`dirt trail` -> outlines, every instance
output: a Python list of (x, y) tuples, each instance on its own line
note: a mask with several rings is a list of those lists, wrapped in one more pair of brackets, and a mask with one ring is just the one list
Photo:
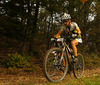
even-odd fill
[[(42, 70), (40, 74), (42, 75), (40, 75), (36, 73), (32, 74), (33, 73), (25, 74), (25, 73), (17, 75), (8, 75), (4, 74), (0, 75), (0, 85), (28, 85), (30, 81), (30, 85), (34, 85), (32, 84), (37, 85), (43, 85), (43, 84), (48, 82), (44, 76), (42, 72)], [(86, 69), (84, 72), (83, 78), (84, 77), (89, 77), (93, 76), (100, 75), (100, 68), (96, 68), (94, 69), (90, 69), (92, 70)], [(67, 79), (70, 78), (68, 79), (72, 78), (70, 79), (74, 78), (72, 75), (71, 73), (71, 75), (68, 74), (66, 75)]]

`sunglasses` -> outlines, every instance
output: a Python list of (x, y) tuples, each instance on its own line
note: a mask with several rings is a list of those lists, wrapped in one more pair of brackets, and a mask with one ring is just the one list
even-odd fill
[(71, 21), (66, 20), (68, 21), (64, 21), (64, 22), (68, 23), (66, 22), (71, 23)]
[(66, 19), (66, 20), (63, 21), (65, 22), (69, 22), (70, 19)]

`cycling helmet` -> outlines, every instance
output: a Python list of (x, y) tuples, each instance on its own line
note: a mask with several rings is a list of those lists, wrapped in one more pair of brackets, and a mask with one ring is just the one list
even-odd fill
[(71, 19), (71, 18), (70, 14), (64, 13), (63, 17), (62, 15), (62, 20)]

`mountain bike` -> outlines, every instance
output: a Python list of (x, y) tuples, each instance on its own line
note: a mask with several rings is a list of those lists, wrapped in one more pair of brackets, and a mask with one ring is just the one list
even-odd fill
[(47, 79), (48, 80), (52, 82), (58, 82), (62, 80), (63, 80), (63, 79), (66, 75), (66, 73), (70, 73), (70, 71), (73, 71), (73, 73), (75, 77), (75, 78), (79, 79), (77, 78), (81, 78), (84, 72), (84, 59), (83, 57), (79, 52), (77, 56), (77, 60), (78, 61), (74, 62), (74, 56), (69, 47), (69, 43), (66, 43), (66, 40), (63, 38), (55, 39), (57, 38), (52, 38), (52, 39), (54, 46), (48, 50), (44, 58), (43, 67), (43, 69), (45, 76)]

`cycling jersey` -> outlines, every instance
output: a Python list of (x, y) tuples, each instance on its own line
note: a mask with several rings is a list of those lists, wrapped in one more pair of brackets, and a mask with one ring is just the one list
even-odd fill
[(71, 22), (71, 26), (70, 27), (66, 27), (63, 23), (61, 26), (61, 31), (72, 31), (76, 29), (76, 28), (80, 28), (78, 26), (75, 22)]
[(65, 31), (68, 35), (66, 35), (70, 37), (70, 40), (77, 39), (75, 38), (80, 38), (82, 37), (78, 37), (78, 33), (76, 29), (77, 28), (79, 28), (77, 24), (75, 22), (71, 22), (71, 26), (70, 27), (66, 27), (63, 23), (60, 28), (61, 31)]

